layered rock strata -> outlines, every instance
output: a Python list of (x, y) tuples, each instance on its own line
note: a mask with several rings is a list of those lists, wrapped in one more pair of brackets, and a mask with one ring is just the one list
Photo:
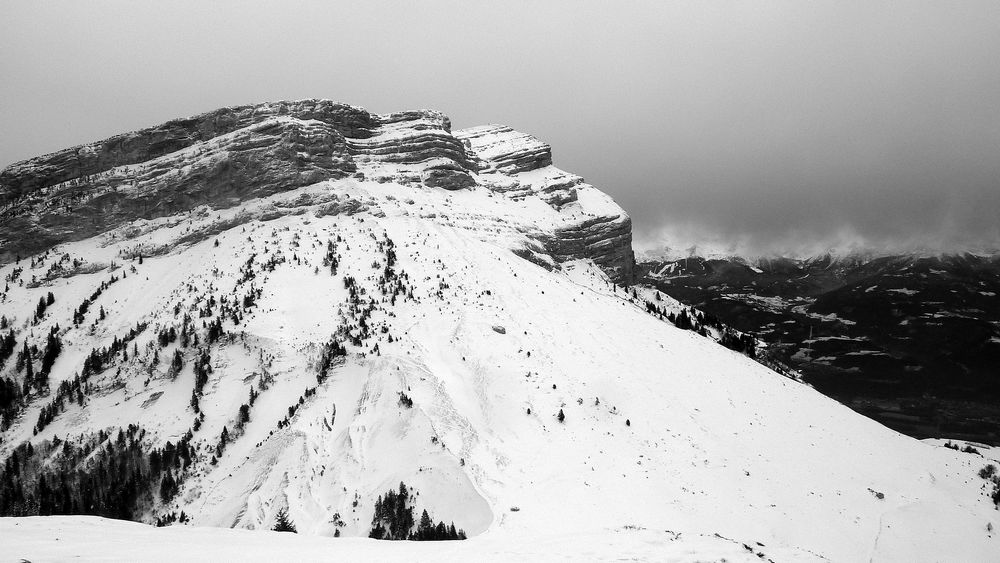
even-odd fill
[[(19, 162), (0, 171), (0, 264), (71, 242), (104, 233), (139, 219), (154, 219), (182, 213), (206, 205), (214, 209), (233, 207), (246, 201), (329, 181), (351, 178), (450, 190), (486, 188), (517, 201), (536, 197), (556, 212), (551, 223), (534, 235), (556, 262), (589, 257), (602, 266), (615, 280), (627, 283), (632, 280), (631, 221), (621, 208), (582, 179), (552, 166), (551, 147), (534, 137), (497, 124), (451, 132), (451, 121), (441, 112), (422, 110), (379, 115), (351, 105), (324, 100), (302, 100), (225, 108)], [(592, 193), (584, 202), (579, 194)]]

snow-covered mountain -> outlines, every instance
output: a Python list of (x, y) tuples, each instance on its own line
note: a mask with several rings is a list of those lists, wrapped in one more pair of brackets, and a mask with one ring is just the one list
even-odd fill
[[(293, 557), (347, 556), (386, 559), (635, 558), (691, 560), (858, 561), (994, 560), (999, 548), (991, 481), (977, 475), (991, 460), (902, 436), (739, 354), (650, 314), (650, 307), (675, 310), (677, 303), (649, 288), (622, 288), (633, 279), (630, 220), (610, 198), (578, 177), (555, 168), (548, 145), (500, 125), (451, 132), (447, 117), (426, 111), (379, 115), (334, 102), (310, 100), (228, 108), (19, 163), (0, 173), (3, 346), (0, 507), (8, 514), (93, 513), (161, 523), (183, 517), (186, 524), (268, 531), (284, 512), (302, 535), (335, 536), (288, 547)], [(145, 529), (82, 518), (1, 519), (1, 556), (47, 558), (102, 552), (86, 539), (102, 532), (148, 551), (123, 548), (123, 557), (163, 558), (165, 546), (189, 542), (206, 547), (190, 556), (242, 553), (265, 559), (274, 534)], [(422, 545), (355, 539), (390, 521), (377, 506), (403, 483), (403, 504), (465, 531), (470, 540)], [(57, 530), (69, 543), (45, 543), (46, 530)]]

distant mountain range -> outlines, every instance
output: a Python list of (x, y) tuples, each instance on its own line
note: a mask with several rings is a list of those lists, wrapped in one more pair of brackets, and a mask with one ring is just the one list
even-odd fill
[(995, 443), (1000, 437), (1000, 254), (888, 255), (853, 253), (840, 256), (828, 254), (807, 259), (719, 257), (692, 257), (642, 262), (638, 268), (640, 280), (737, 328), (757, 335), (775, 356), (802, 372), (803, 378), (818, 389), (893, 428), (917, 437), (948, 435)]

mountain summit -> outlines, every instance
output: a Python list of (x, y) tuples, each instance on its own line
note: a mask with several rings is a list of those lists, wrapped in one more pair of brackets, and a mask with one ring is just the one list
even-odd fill
[[(634, 287), (630, 219), (610, 198), (578, 177), (554, 167), (548, 145), (499, 124), (452, 132), (447, 117), (429, 110), (380, 115), (330, 101), (310, 100), (227, 108), (18, 163), (0, 172), (0, 274), (6, 282), (0, 297), (0, 513), (7, 516), (85, 514), (147, 522), (269, 530), (276, 527), (330, 538), (324, 555), (378, 558), (599, 558), (624, 556), (661, 560), (850, 561), (990, 560), (997, 552), (992, 481), (979, 475), (991, 460), (902, 436), (706, 337), (662, 320), (681, 306), (651, 288)], [(147, 530), (79, 518), (51, 518), (61, 537), (80, 539), (91, 526), (153, 545)], [(429, 539), (468, 538), (409, 551), (358, 537)], [(32, 538), (43, 529), (36, 520), (0, 519), (3, 537)], [(196, 545), (206, 537), (178, 526), (159, 541)], [(233, 552), (262, 541), (219, 531)]]
[[(500, 126), (477, 127), (452, 133), (449, 118), (436, 111), (414, 111), (377, 115), (356, 107), (327, 100), (303, 100), (226, 108), (23, 161), (0, 171), (0, 260), (7, 261), (69, 242), (97, 235), (141, 219), (154, 219), (191, 211), (200, 206), (226, 210), (253, 199), (285, 193), (326, 180), (342, 179), (463, 190), (481, 187), (515, 200), (536, 199), (548, 206), (543, 229), (535, 212), (522, 214), (527, 220), (519, 226), (532, 242), (526, 252), (538, 251), (557, 261), (578, 258), (591, 258), (619, 282), (632, 280), (631, 221), (622, 209), (579, 177), (553, 168), (550, 147), (531, 136)], [(286, 206), (290, 213), (300, 213), (310, 204)]]

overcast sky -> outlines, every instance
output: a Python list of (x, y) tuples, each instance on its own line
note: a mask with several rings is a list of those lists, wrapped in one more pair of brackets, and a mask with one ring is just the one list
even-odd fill
[(1000, 240), (1000, 1), (675, 2), (357, 2), (361, 5), (333, 2), (46, 2), (5, 0), (0, 6), (0, 167), (35, 155), (223, 106), (278, 99), (331, 98), (382, 112), (429, 107), (449, 113), (455, 127), (503, 122), (553, 144), (556, 165), (579, 174), (613, 196), (633, 216), (637, 240), (643, 246), (711, 241), (747, 252), (798, 251), (851, 244), (952, 248)]

